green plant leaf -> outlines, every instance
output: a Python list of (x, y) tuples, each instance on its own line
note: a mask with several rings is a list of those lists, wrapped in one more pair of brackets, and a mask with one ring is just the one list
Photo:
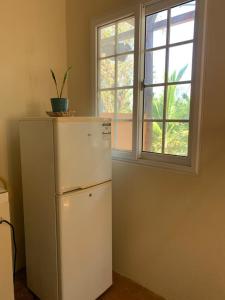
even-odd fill
[(70, 70), (72, 67), (73, 66), (70, 66), (65, 73), (64, 76), (61, 89), (60, 94), (60, 99), (62, 96), (63, 91), (67, 78), (68, 78), (68, 74)]
[(56, 88), (57, 96), (59, 99), (59, 95), (57, 81), (55, 75), (52, 69), (50, 69), (51, 74)]

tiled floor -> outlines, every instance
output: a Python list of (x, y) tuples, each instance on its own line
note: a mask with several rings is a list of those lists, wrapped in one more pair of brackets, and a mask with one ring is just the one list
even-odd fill
[[(145, 289), (141, 287), (135, 283), (117, 274), (114, 274), (114, 284), (106, 293), (101, 296), (98, 300), (164, 300), (164, 299)], [(31, 294), (26, 288), (26, 282), (25, 273), (26, 272), (22, 271), (17, 274), (15, 284), (15, 300), (34, 300), (38, 298)]]

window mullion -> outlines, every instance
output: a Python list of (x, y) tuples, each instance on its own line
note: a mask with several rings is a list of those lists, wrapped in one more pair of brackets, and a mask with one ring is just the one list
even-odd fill
[(112, 55), (101, 57), (98, 59), (101, 60), (117, 57), (122, 55), (126, 55), (133, 54), (134, 53), (133, 49), (132, 51), (120, 52), (122, 53), (116, 53)]
[[(144, 88), (151, 87), (158, 87), (166, 85), (168, 86), (175, 85), (181, 85), (188, 84), (192, 84), (192, 81), (190, 80), (186, 80), (188, 81), (175, 81), (167, 82), (166, 84), (164, 83), (148, 84), (144, 84)], [(168, 48), (170, 47), (165, 47)]]
[[(134, 88), (133, 85), (131, 86), (123, 86), (116, 88), (121, 90), (126, 89), (133, 89)], [(115, 89), (115, 87), (111, 87), (113, 88), (101, 88), (100, 91), (114, 91)]]
[[(173, 43), (172, 44), (169, 42), (168, 41), (167, 47), (175, 47), (188, 44), (196, 42), (195, 41), (195, 39), (189, 39), (191, 40), (184, 41)], [(166, 46), (162, 45), (164, 46), (154, 47), (152, 47), (145, 49), (145, 52), (149, 52), (154, 51), (165, 49)]]
[(165, 151), (165, 147), (166, 129), (166, 119), (167, 103), (168, 85), (168, 79), (169, 61), (169, 50), (170, 32), (170, 21), (171, 11), (172, 10), (168, 9), (167, 18), (167, 29), (166, 48), (166, 56), (165, 75), (165, 81), (164, 100), (163, 115), (163, 119), (162, 142), (162, 152), (164, 155)]

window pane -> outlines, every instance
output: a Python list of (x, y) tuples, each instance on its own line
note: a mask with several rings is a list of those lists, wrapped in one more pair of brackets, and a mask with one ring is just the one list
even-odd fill
[(102, 117), (111, 118), (113, 117), (115, 101), (115, 92), (113, 91), (101, 91), (100, 93), (99, 110), (100, 114)]
[(193, 47), (193, 43), (191, 43), (180, 46), (171, 47), (169, 51), (169, 79), (168, 77), (169, 82), (173, 82), (186, 81), (191, 80), (192, 70), (192, 61)]
[(163, 117), (164, 97), (164, 87), (162, 86), (158, 87), (151, 87), (145, 88), (144, 93), (144, 119), (162, 119)]
[(145, 57), (145, 84), (153, 84), (164, 83), (165, 79), (165, 49), (161, 49), (163, 50), (151, 51), (146, 52)]
[(167, 119), (177, 119), (175, 120), (184, 119), (189, 119), (190, 105), (190, 100), (191, 84), (183, 84), (179, 85), (172, 85), (168, 86), (167, 97)]
[(162, 137), (163, 127), (161, 122), (144, 122), (143, 129), (143, 151), (149, 152), (160, 153), (162, 152)]
[(124, 150), (131, 151), (132, 149), (132, 121), (113, 121), (112, 124), (112, 148), (119, 150)]
[(131, 86), (133, 85), (134, 69), (134, 55), (132, 54), (128, 54), (130, 55), (121, 55), (117, 57), (117, 86), (121, 87), (126, 86)]
[(100, 60), (99, 65), (100, 63), (100, 77), (99, 75), (100, 88), (110, 88), (115, 86), (115, 58), (107, 58), (109, 59), (104, 59)]
[(188, 143), (189, 129), (189, 125), (188, 123), (168, 122), (166, 125), (165, 147), (165, 153), (168, 154), (184, 156), (187, 156), (188, 152)]
[(146, 17), (146, 48), (148, 49), (166, 45), (167, 29), (167, 17), (168, 13), (167, 11), (163, 11)]
[(133, 89), (122, 89), (117, 91), (117, 118), (120, 119), (126, 118), (127, 119), (132, 119), (133, 103)]
[(105, 117), (110, 117), (112, 120), (112, 148), (119, 150), (132, 151), (132, 129), (133, 107), (133, 92), (134, 70), (134, 53), (124, 54), (127, 52), (134, 52), (135, 21), (135, 17), (128, 17), (128, 18), (116, 21), (109, 25), (103, 26), (98, 28), (98, 81), (98, 101), (99, 115)]
[(187, 40), (193, 39), (194, 34), (194, 30), (195, 8), (195, 1), (192, 1), (176, 7), (171, 9), (171, 18), (170, 22), (171, 26), (170, 31), (170, 43), (174, 43), (181, 42)]
[(134, 18), (129, 18), (131, 19), (125, 19), (127, 20), (118, 23), (118, 36), (117, 49), (117, 53), (121, 53), (131, 51), (135, 50), (134, 49)]
[(99, 56), (101, 57), (110, 56), (115, 54), (115, 25), (111, 25), (109, 26), (108, 26), (100, 28), (99, 33)]

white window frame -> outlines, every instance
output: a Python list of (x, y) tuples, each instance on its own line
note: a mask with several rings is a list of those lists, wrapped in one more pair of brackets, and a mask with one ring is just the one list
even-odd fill
[(95, 45), (91, 49), (92, 73), (91, 71), (92, 84), (93, 114), (98, 115), (97, 76), (97, 49), (98, 45), (97, 32), (98, 28), (122, 19), (135, 16), (135, 38), (134, 61), (134, 90), (133, 113), (133, 131), (132, 140), (133, 146), (130, 152), (127, 151), (113, 150), (112, 155), (113, 159), (144, 165), (156, 167), (166, 168), (193, 173), (197, 174), (199, 165), (199, 154), (200, 134), (201, 112), (203, 93), (204, 70), (205, 56), (205, 49), (206, 13), (207, 0), (196, 0), (195, 35), (195, 42), (193, 51), (192, 86), (190, 122), (189, 145), (189, 157), (162, 154), (148, 153), (142, 153), (142, 121), (143, 99), (143, 91), (142, 84), (144, 76), (144, 52), (145, 30), (145, 11), (146, 7), (151, 8), (150, 13), (158, 12), (167, 8), (189, 2), (188, 0), (158, 0), (146, 1), (144, 0), (138, 5), (103, 18), (94, 20), (91, 25), (91, 45)]

